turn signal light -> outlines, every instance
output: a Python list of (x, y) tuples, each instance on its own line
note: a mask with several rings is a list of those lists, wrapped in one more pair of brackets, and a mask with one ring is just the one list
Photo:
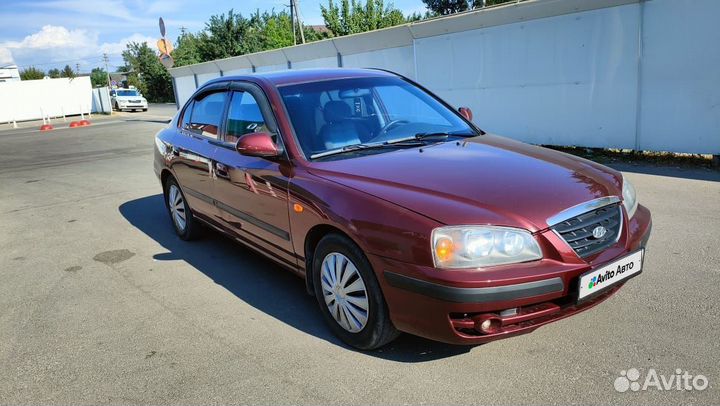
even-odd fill
[(294, 211), (298, 213), (302, 213), (304, 209), (305, 208), (301, 205), (297, 203), (294, 203), (293, 206)]
[(452, 258), (453, 253), (455, 248), (453, 242), (450, 238), (440, 238), (436, 241), (435, 248), (436, 258), (441, 261), (446, 261)]

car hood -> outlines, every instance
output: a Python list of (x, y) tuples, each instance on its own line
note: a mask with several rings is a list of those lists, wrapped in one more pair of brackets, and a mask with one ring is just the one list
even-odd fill
[(143, 100), (144, 102), (145, 98), (142, 96), (115, 96), (116, 99), (121, 101), (138, 100)]
[(315, 175), (364, 192), (394, 203), (444, 224), (489, 224), (524, 228), (534, 232), (547, 228), (547, 219), (565, 209), (590, 200), (610, 195), (621, 196), (621, 176), (617, 171), (578, 157), (492, 135), (488, 134), (458, 141), (450, 141), (421, 148), (411, 148), (335, 161), (313, 162), (308, 170)]

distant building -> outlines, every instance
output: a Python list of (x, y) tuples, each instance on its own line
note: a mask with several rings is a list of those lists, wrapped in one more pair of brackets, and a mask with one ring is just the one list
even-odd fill
[(323, 34), (329, 34), (330, 32), (330, 30), (324, 25), (306, 25), (305, 27), (309, 28), (313, 30), (322, 35)]
[(21, 81), (20, 77), (19, 70), (17, 66), (13, 64), (8, 64), (6, 65), (0, 65), (0, 82), (17, 81)]

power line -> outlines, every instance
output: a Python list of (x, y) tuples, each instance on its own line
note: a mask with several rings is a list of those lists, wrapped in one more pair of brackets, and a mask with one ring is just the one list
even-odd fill
[(101, 55), (94, 55), (83, 58), (79, 58), (64, 60), (53, 61), (51, 62), (36, 63), (21, 65), (15, 65), (19, 68), (24, 68), (42, 66), (61, 64), (78, 63), (78, 62), (95, 61), (102, 62), (104, 57), (103, 55), (116, 56), (121, 56), (122, 52), (118, 53), (108, 53)]

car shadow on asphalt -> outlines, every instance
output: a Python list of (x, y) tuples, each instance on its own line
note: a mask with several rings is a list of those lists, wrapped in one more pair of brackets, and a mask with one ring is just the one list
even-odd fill
[[(338, 346), (352, 350), (333, 335), (325, 324), (314, 298), (306, 293), (304, 282), (296, 276), (265, 258), (213, 230), (204, 230), (201, 239), (190, 242), (183, 241), (176, 236), (166, 212), (162, 195), (158, 194), (126, 202), (119, 207), (119, 211), (128, 222), (165, 248), (168, 252), (155, 254), (153, 258), (160, 261), (173, 260), (183, 260), (246, 303), (294, 328)], [(474, 347), (449, 345), (402, 333), (398, 339), (381, 349), (360, 352), (367, 355), (394, 361), (412, 363), (432, 361), (469, 352)]]

